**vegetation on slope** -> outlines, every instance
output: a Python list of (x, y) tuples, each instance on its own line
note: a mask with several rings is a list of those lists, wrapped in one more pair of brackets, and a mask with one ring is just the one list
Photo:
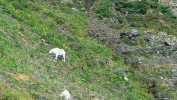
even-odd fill
[[(71, 3), (65, 5), (58, 2), (52, 2), (40, 0), (1, 0), (0, 3), (0, 50), (0, 69), (1, 67), (0, 76), (0, 99), (8, 100), (13, 99), (25, 100), (42, 99), (60, 99), (59, 95), (63, 88), (68, 89), (76, 100), (81, 100), (89, 98), (89, 95), (93, 93), (103, 96), (109, 100), (125, 99), (124, 100), (130, 99), (134, 100), (143, 99), (141, 100), (149, 99), (153, 99), (153, 96), (147, 92), (147, 88), (146, 84), (141, 84), (140, 78), (146, 76), (138, 76), (132, 68), (127, 74), (129, 78), (128, 82), (123, 79), (124, 74), (121, 70), (129, 67), (124, 64), (124, 59), (128, 59), (127, 56), (118, 53), (92, 40), (90, 40), (85, 31), (88, 25), (86, 15), (81, 11), (76, 12), (70, 9), (75, 5)], [(65, 49), (67, 54), (66, 64), (60, 61), (54, 61), (52, 56), (48, 54), (49, 50), (54, 47), (57, 47)], [(100, 18), (107, 17), (108, 12), (105, 14), (101, 14), (105, 11), (100, 10), (100, 8), (95, 8), (98, 13), (101, 11)], [(103, 4), (112, 4), (105, 0), (108, 3)], [(107, 5), (105, 9), (109, 8)]]
[[(122, 43), (129, 46), (127, 46), (131, 51), (131, 47), (140, 48), (140, 49), (144, 49), (147, 47), (155, 47), (160, 45), (164, 45), (164, 40), (160, 40), (157, 42), (148, 41), (147, 38), (149, 36), (159, 36), (159, 34), (165, 32), (166, 36), (170, 35), (173, 37), (177, 36), (176, 35), (176, 24), (177, 26), (176, 18), (171, 11), (170, 7), (166, 5), (161, 5), (156, 1), (158, 0), (149, 0), (143, 0), (139, 1), (123, 0), (104, 0), (104, 2), (100, 0), (97, 0), (95, 6), (94, 4), (93, 10), (102, 21), (106, 24), (112, 28), (119, 30), (121, 30), (119, 34), (129, 32), (133, 29), (137, 29), (140, 33), (140, 36), (135, 37), (131, 38), (128, 36), (121, 37), (121, 42), (124, 42)], [(169, 50), (165, 48), (162, 48), (162, 50), (152, 50), (146, 52), (146, 50), (138, 51), (138, 50), (133, 53), (129, 55), (128, 55), (130, 59), (133, 58), (140, 58), (146, 59), (144, 60), (148, 62), (148, 66), (142, 66), (137, 65), (138, 63), (133, 64), (130, 66), (130, 70), (132, 67), (134, 71), (138, 73), (140, 72), (140, 75), (145, 76), (156, 81), (154, 87), (153, 87), (152, 83), (151, 86), (147, 81), (143, 80), (145, 77), (141, 79), (139, 76), (138, 80), (143, 84), (147, 84), (146, 88), (150, 88), (152, 87), (154, 88), (149, 91), (153, 90), (154, 98), (161, 99), (165, 98), (176, 99), (176, 95), (177, 91), (171, 91), (169, 90), (176, 88), (175, 83), (169, 85), (169, 84), (165, 86), (164, 83), (160, 84), (160, 80), (163, 80), (161, 76), (168, 77), (170, 77), (171, 73), (172, 73), (170, 69), (171, 68), (164, 68), (170, 66), (170, 64), (163, 67), (163, 71), (159, 71), (159, 69), (154, 67), (155, 66), (163, 66), (163, 64), (156, 63), (152, 60), (157, 60), (152, 58), (153, 57), (157, 57), (155, 58), (160, 59), (162, 57), (167, 58), (174, 54), (173, 51)], [(144, 69), (146, 70), (141, 72), (139, 71), (135, 71), (137, 70), (135, 69), (140, 67), (144, 68), (149, 66), (150, 70), (146, 69)], [(114, 23), (115, 22), (109, 22), (110, 19), (116, 21), (118, 21)], [(175, 60), (177, 59), (172, 57), (173, 58), (170, 59)], [(160, 52), (160, 57), (157, 52)], [(175, 64), (177, 63), (173, 63), (171, 64)], [(103, 44), (106, 43), (105, 41)], [(108, 12), (105, 11), (110, 11)], [(151, 76), (148, 75), (153, 75)]]
[[(118, 29), (125, 28), (125, 27), (129, 29), (130, 28), (138, 28), (142, 30), (147, 30), (147, 29), (151, 30), (160, 31), (164, 31), (170, 34), (176, 35), (175, 34), (176, 29), (175, 27), (177, 23), (176, 18), (176, 17), (171, 11), (169, 6), (161, 5), (156, 1), (152, 0), (150, 2), (146, 0), (143, 0), (139, 2), (136, 1), (132, 2), (127, 2), (130, 0), (117, 0), (119, 1), (111, 0), (104, 0), (104, 2), (98, 0), (94, 6), (93, 9), (96, 14), (97, 12), (98, 17), (102, 18), (100, 19), (107, 17), (111, 17), (112, 14), (118, 14), (116, 15), (119, 22), (120, 23), (116, 25), (115, 24), (113, 28)], [(120, 13), (116, 13), (112, 10), (114, 9)], [(131, 26), (126, 26), (129, 25)]]

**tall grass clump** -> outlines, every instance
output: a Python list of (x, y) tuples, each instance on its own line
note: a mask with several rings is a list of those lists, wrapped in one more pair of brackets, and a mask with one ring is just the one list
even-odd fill
[(97, 1), (96, 2), (96, 3), (93, 8), (93, 10), (96, 14), (97, 12), (98, 17), (101, 19), (106, 18), (104, 17), (109, 17), (111, 13), (111, 8), (112, 0), (105, 0), (101, 1), (99, 0)]

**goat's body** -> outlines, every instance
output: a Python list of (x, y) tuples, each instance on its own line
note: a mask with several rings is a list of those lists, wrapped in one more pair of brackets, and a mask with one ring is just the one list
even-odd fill
[(71, 96), (68, 90), (64, 90), (60, 95), (60, 96), (65, 98), (65, 100), (71, 100)]
[(59, 56), (62, 56), (63, 58), (63, 60), (61, 61), (65, 62), (65, 51), (62, 49), (56, 48), (54, 48), (50, 50), (49, 53), (51, 54), (55, 54), (55, 59), (57, 60)]

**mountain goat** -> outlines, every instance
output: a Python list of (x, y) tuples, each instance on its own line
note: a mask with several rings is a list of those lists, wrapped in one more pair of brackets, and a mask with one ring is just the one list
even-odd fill
[(71, 100), (71, 96), (68, 90), (64, 90), (60, 95), (60, 96), (65, 98), (65, 100)]
[(62, 56), (63, 58), (63, 60), (61, 61), (65, 62), (65, 51), (62, 49), (56, 48), (54, 48), (50, 50), (49, 53), (51, 54), (55, 54), (55, 59), (57, 60), (59, 56)]

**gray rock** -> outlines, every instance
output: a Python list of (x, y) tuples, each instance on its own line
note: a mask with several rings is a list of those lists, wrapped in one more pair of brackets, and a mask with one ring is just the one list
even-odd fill
[(174, 36), (170, 35), (166, 37), (165, 40), (165, 45), (170, 46), (175, 45), (176, 42), (177, 44), (177, 38)]
[(138, 36), (140, 34), (138, 30), (134, 29), (132, 31), (131, 29), (130, 36), (131, 37)]
[(177, 51), (177, 43), (175, 43), (175, 44), (171, 46), (170, 50), (175, 51)]

